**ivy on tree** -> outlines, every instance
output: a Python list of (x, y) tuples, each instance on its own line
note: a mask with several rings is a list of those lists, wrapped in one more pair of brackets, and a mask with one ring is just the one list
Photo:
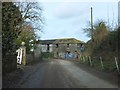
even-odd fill
[(2, 5), (2, 53), (3, 57), (7, 55), (8, 54), (13, 54), (15, 52), (16, 48), (15, 48), (16, 46), (14, 42), (14, 41), (18, 36), (20, 32), (20, 30), (18, 29), (22, 20), (22, 18), (21, 14), (19, 10), (19, 7), (18, 7), (11, 2), (3, 2)]

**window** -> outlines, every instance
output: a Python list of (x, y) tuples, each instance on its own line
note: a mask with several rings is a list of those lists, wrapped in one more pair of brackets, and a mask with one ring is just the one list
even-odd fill
[(60, 45), (56, 44), (56, 48), (60, 47), (58, 46)]

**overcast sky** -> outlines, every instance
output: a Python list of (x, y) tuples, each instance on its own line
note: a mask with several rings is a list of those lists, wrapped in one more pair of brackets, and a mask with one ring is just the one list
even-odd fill
[(93, 18), (94, 24), (97, 21), (102, 19), (103, 20), (107, 22), (108, 22), (108, 18), (109, 20), (110, 25), (114, 25), (110, 22), (117, 24), (118, 18), (118, 3), (116, 2), (43, 2), (41, 3), (44, 10), (43, 12), (43, 16), (45, 19), (44, 33), (40, 34), (41, 35), (41, 39), (45, 40), (46, 39), (66, 38), (75, 38), (85, 42), (89, 40), (90, 38), (87, 37), (85, 33), (84, 34), (82, 29), (87, 27), (90, 20), (90, 7), (93, 7)]

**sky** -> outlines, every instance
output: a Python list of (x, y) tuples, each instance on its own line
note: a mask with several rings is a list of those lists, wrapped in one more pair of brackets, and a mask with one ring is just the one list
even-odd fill
[(90, 38), (86, 36), (87, 35), (83, 32), (83, 28), (89, 27), (90, 15), (90, 9), (92, 6), (93, 10), (93, 23), (95, 23), (99, 20), (103, 20), (108, 24), (109, 21), (109, 25), (114, 26), (118, 23), (118, 3), (116, 2), (43, 2), (39, 4), (43, 7), (43, 16), (45, 19), (45, 24), (43, 28), (43, 33), (40, 33), (41, 39), (44, 40), (50, 39), (67, 38), (75, 38), (82, 41), (86, 42), (91, 39)]

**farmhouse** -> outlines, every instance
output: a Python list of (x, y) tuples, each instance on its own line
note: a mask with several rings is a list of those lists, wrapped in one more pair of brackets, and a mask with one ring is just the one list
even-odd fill
[(65, 58), (67, 54), (72, 55), (69, 57), (74, 58), (76, 53), (81, 51), (79, 50), (82, 48), (83, 48), (85, 43), (81, 41), (74, 38), (62, 38), (64, 39), (59, 39), (45, 40), (40, 40), (39, 43), (41, 47), (41, 52), (50, 52), (54, 53), (54, 57), (58, 58), (56, 57)]

